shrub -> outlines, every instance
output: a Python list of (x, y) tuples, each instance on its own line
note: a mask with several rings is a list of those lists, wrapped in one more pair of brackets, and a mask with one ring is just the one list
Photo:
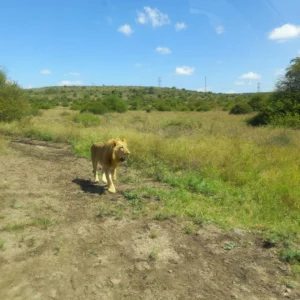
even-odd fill
[(28, 113), (29, 107), (27, 100), (25, 98), (23, 91), (17, 83), (8, 81), (5, 73), (0, 70), (0, 122), (2, 121), (7, 122), (11, 122), (15, 120), (19, 120), (23, 117)]
[(247, 103), (238, 103), (240, 104), (236, 104), (230, 111), (230, 114), (247, 114), (253, 112), (253, 110), (251, 106)]
[(262, 107), (264, 99), (260, 94), (256, 94), (252, 96), (248, 103), (252, 108), (255, 111), (259, 111)]
[(298, 58), (291, 60), (291, 65), (287, 69), (285, 76), (276, 84), (276, 89), (258, 108), (259, 114), (252, 119), (248, 121), (249, 124), (257, 126), (269, 124), (275, 126), (280, 126), (296, 128), (300, 128), (300, 56)]
[(95, 114), (89, 113), (82, 113), (76, 115), (72, 117), (73, 122), (82, 124), (85, 127), (97, 126), (98, 125), (102, 122), (101, 121), (98, 116), (93, 115)]
[(81, 108), (81, 112), (90, 112), (96, 114), (104, 114), (108, 112), (108, 108), (101, 102), (92, 101), (88, 103)]

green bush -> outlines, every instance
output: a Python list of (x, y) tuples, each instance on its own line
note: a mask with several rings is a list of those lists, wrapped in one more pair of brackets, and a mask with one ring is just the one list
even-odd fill
[(27, 114), (29, 110), (29, 106), (27, 101), (22, 90), (17, 83), (13, 82), (13, 83), (8, 81), (5, 73), (0, 70), (0, 122), (11, 122), (15, 120), (19, 120)]
[(102, 102), (104, 106), (108, 109), (109, 112), (121, 112), (119, 113), (126, 112), (128, 108), (128, 104), (117, 95), (112, 94), (112, 95), (105, 96)]
[(253, 110), (251, 106), (247, 103), (238, 103), (240, 104), (236, 104), (230, 111), (230, 114), (247, 114), (253, 112)]
[(250, 99), (248, 103), (252, 108), (254, 111), (258, 111), (262, 108), (264, 99), (262, 95), (258, 94), (254, 94), (256, 95), (253, 95)]
[(81, 112), (90, 112), (94, 114), (104, 114), (108, 112), (108, 108), (101, 102), (92, 101), (88, 103), (81, 108)]
[(248, 121), (249, 124), (257, 126), (262, 125), (268, 125), (279, 126), (296, 128), (300, 128), (300, 57), (291, 60), (291, 65), (287, 69), (285, 76), (277, 82), (276, 86), (276, 90), (258, 107), (259, 114)]
[(93, 115), (95, 114), (89, 113), (81, 113), (76, 115), (72, 117), (73, 122), (82, 124), (85, 127), (97, 126), (98, 125), (102, 122), (101, 121), (98, 116)]

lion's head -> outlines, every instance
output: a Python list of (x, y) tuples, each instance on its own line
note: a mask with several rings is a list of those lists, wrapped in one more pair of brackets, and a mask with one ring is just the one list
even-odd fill
[(115, 158), (116, 158), (122, 162), (126, 160), (130, 154), (130, 152), (128, 148), (127, 147), (127, 143), (125, 139), (114, 139), (113, 141), (112, 139), (113, 146), (113, 150)]

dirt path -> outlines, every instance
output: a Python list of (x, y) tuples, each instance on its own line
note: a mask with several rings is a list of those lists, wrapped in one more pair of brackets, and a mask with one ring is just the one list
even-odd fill
[[(182, 225), (174, 220), (158, 221), (142, 218), (134, 219), (126, 217), (117, 218), (112, 216), (96, 217), (101, 203), (123, 203), (127, 200), (122, 197), (122, 191), (131, 187), (127, 184), (117, 183), (118, 194), (110, 195), (103, 186), (89, 184), (92, 174), (90, 161), (73, 157), (69, 148), (63, 145), (40, 143), (28, 144), (13, 142), (9, 144), (9, 152), (0, 156), (0, 238), (3, 242), (0, 251), (0, 299), (6, 300), (15, 299), (25, 300), (50, 299), (74, 300), (91, 299), (143, 299), (147, 300), (168, 299), (198, 299), (217, 300), (236, 299), (249, 300), (300, 299), (300, 288), (287, 288), (282, 279), (289, 274), (288, 267), (279, 262), (274, 249), (265, 249), (252, 237), (241, 232), (225, 233), (211, 225), (205, 225), (195, 234), (185, 235)], [(224, 249), (225, 242), (236, 245), (232, 250)]]

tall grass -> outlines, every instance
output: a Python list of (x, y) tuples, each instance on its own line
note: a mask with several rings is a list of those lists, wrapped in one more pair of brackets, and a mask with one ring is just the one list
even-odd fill
[(194, 112), (128, 112), (124, 114), (111, 113), (103, 116), (101, 125), (93, 128), (82, 128), (71, 122), (71, 116), (61, 116), (62, 109), (54, 109), (21, 123), (0, 124), (1, 133), (71, 143), (77, 156), (90, 157), (90, 145), (96, 141), (105, 141), (113, 137), (126, 137), (132, 155), (129, 161), (132, 168), (143, 170), (144, 174), (170, 185), (173, 189), (152, 191), (159, 194), (164, 204), (160, 213), (168, 215), (187, 216), (197, 219), (211, 220), (225, 226), (239, 226), (245, 228), (255, 228), (287, 233), (298, 233), (300, 228), (299, 212), (300, 208), (300, 132), (294, 130), (267, 128), (250, 128), (245, 125), (245, 117), (228, 115), (224, 112), (208, 112), (204, 113)]

